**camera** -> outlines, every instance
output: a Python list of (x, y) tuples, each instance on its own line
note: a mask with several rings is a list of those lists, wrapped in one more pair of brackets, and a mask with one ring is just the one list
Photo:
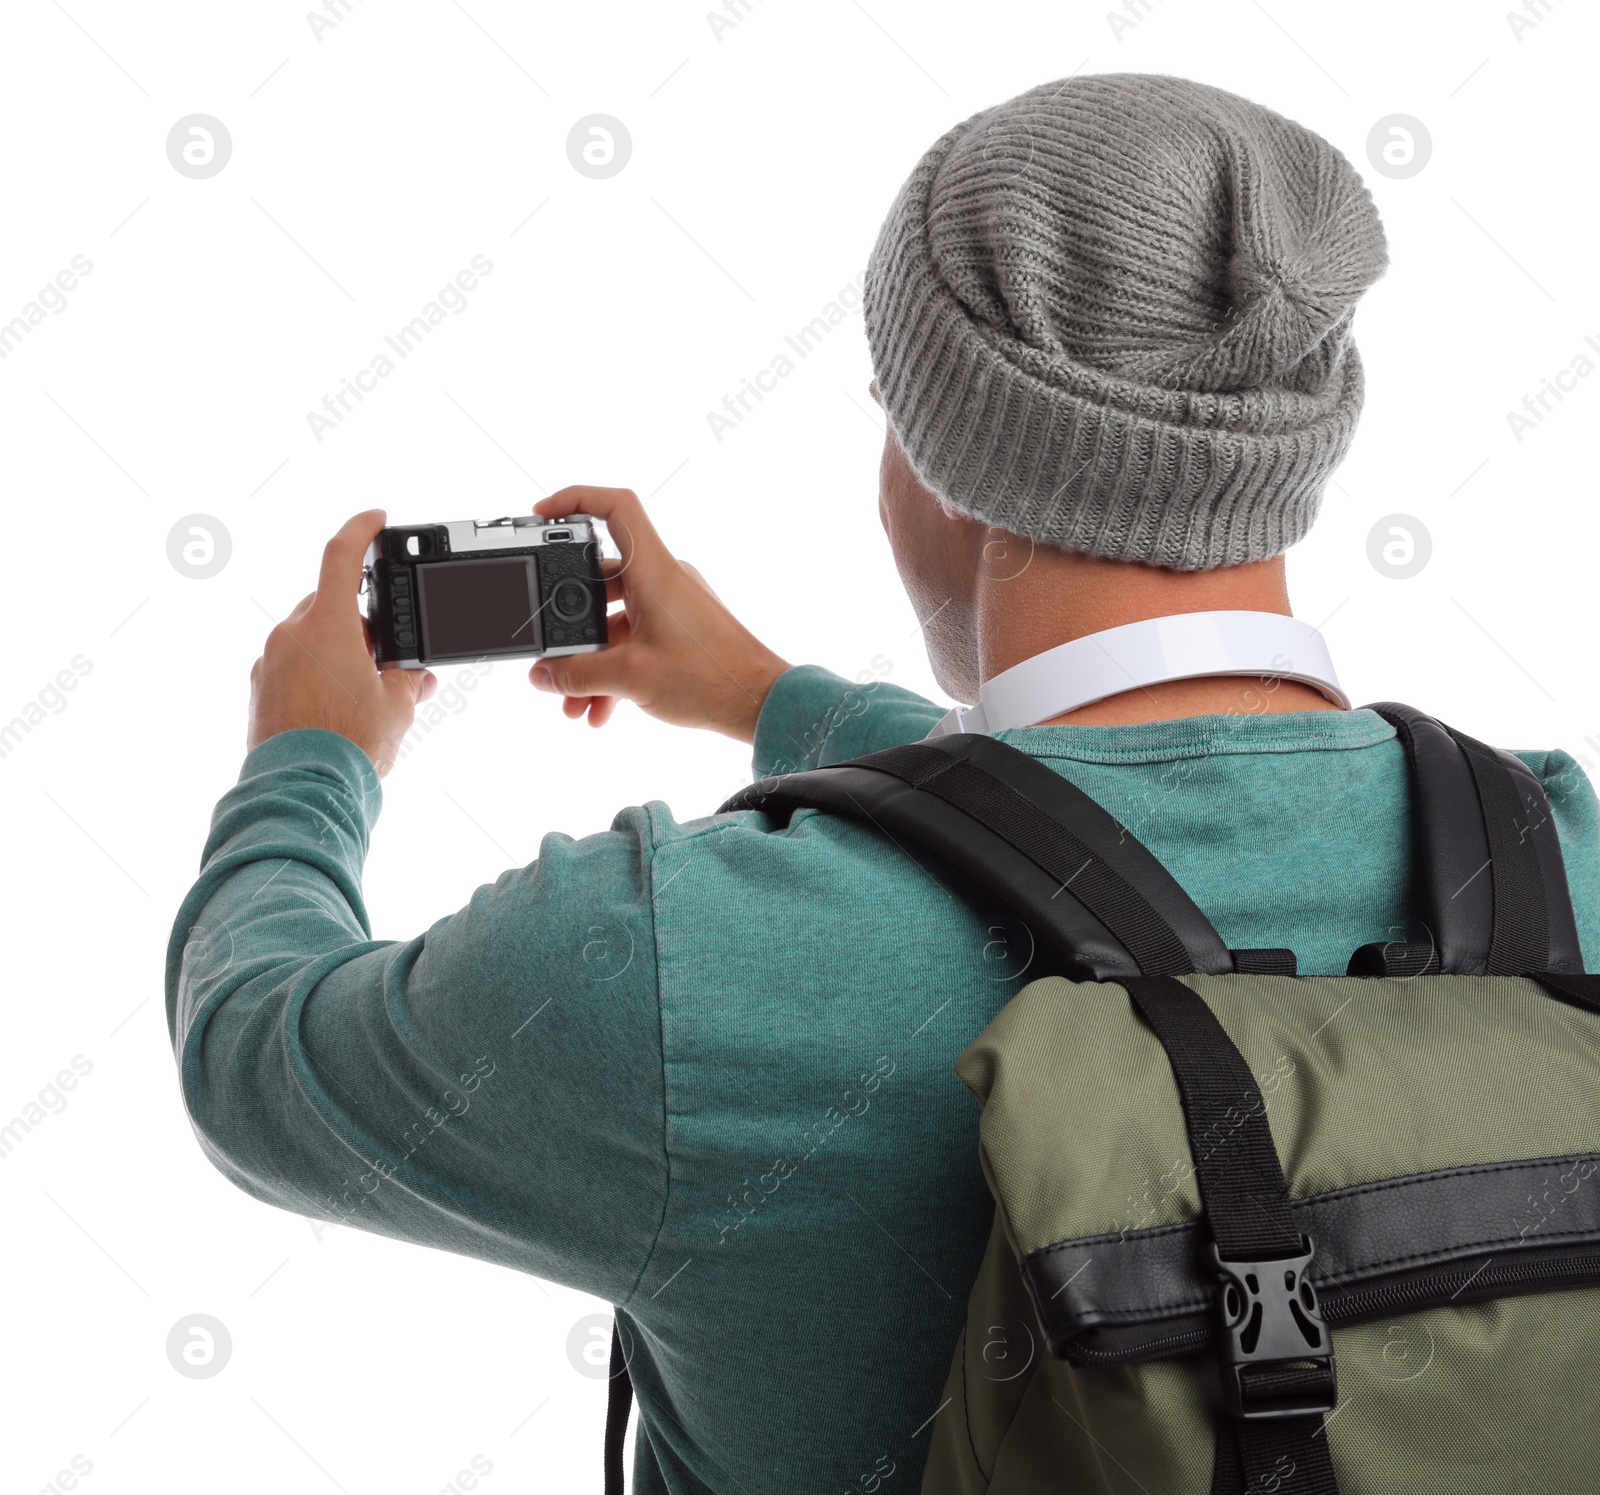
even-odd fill
[(606, 595), (595, 517), (579, 514), (556, 520), (533, 515), (384, 528), (366, 553), (362, 586), (376, 662), (410, 669), (488, 657), (557, 656), (596, 651), (607, 646)]

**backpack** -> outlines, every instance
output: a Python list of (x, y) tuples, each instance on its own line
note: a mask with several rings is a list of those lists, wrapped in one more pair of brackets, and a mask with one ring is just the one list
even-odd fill
[[(986, 735), (954, 734), (752, 784), (720, 807), (787, 817), (804, 806), (848, 816), (939, 859), (957, 888), (1010, 909), (1034, 935), (1038, 970), (958, 1059), (956, 1070), (981, 1104), (980, 1159), (995, 1201), (994, 1226), (931, 1434), (923, 1495), (1274, 1495), (1379, 1495), (1418, 1490), (1474, 1495), (1594, 1489), (1600, 1441), (1600, 977), (1584, 974), (1561, 854), (1540, 781), (1525, 764), (1400, 704), (1381, 703), (1410, 765), (1421, 936), (1362, 946), (1343, 977), (1299, 977), (1291, 950), (1230, 950), (1158, 860), (1107, 812), (1053, 769)], [(615, 1345), (607, 1490), (620, 1490), (627, 1372)]]

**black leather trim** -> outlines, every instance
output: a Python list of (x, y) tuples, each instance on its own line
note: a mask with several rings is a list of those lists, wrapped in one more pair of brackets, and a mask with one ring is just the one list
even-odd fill
[[(1338, 1292), (1414, 1278), (1426, 1270), (1485, 1256), (1502, 1265), (1520, 1255), (1600, 1243), (1600, 1152), (1445, 1170), (1375, 1182), (1293, 1201), (1291, 1208), (1300, 1227), (1316, 1244), (1309, 1273), (1331, 1322), (1336, 1320)], [(1218, 1279), (1201, 1257), (1209, 1237), (1195, 1220), (1181, 1224), (1059, 1242), (1032, 1252), (1021, 1261), (1022, 1275), (1053, 1353), (1080, 1365), (1174, 1353), (1174, 1341), (1208, 1338)]]

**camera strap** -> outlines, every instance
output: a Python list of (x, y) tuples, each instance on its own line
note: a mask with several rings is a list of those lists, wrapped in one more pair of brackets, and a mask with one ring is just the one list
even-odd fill
[(1210, 611), (1151, 618), (1090, 634), (1040, 652), (983, 682), (976, 706), (952, 708), (934, 727), (928, 739), (954, 733), (985, 733), (1038, 724), (1116, 694), (1168, 681), (1218, 675), (1288, 679), (1314, 687), (1343, 710), (1352, 704), (1339, 684), (1325, 641), (1312, 625), (1283, 614), (1254, 611)]

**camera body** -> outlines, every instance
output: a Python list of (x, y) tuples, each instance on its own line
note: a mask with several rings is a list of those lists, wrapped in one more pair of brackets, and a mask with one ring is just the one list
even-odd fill
[(606, 646), (606, 594), (594, 516), (576, 514), (556, 521), (532, 514), (500, 518), (384, 528), (367, 551), (362, 583), (376, 662), (411, 669), (488, 657), (555, 656), (598, 651)]

